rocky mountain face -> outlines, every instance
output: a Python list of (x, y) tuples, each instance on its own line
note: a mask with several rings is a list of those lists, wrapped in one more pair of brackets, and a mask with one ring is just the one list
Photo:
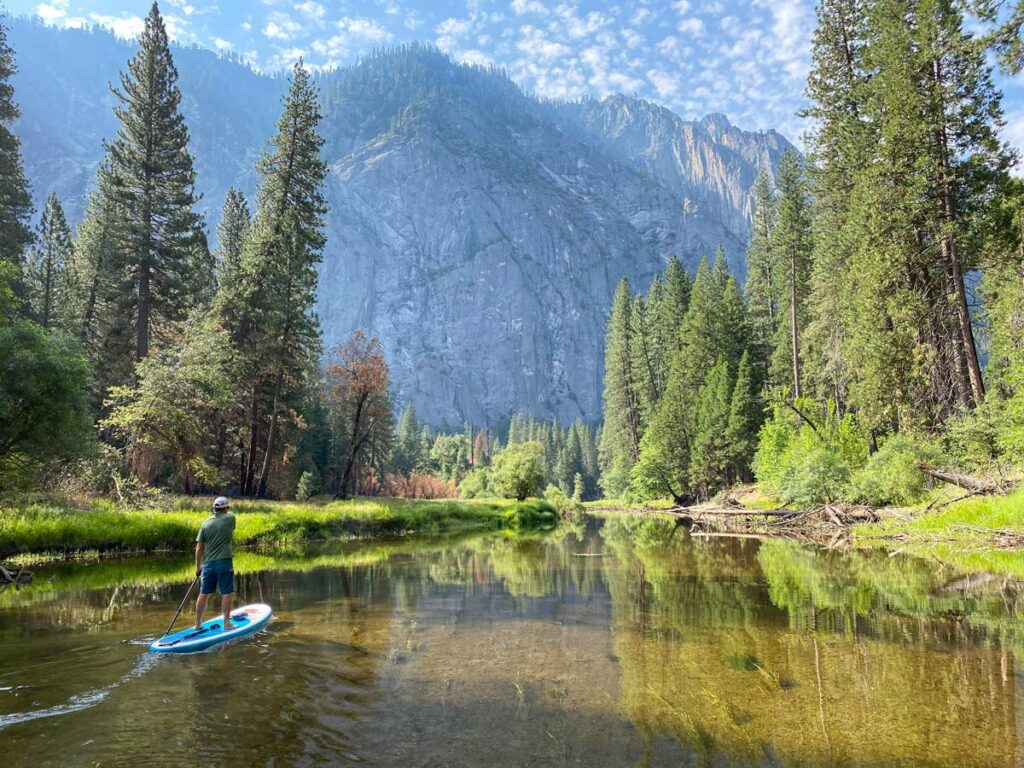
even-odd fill
[[(358, 327), (380, 336), (390, 359), (397, 402), (414, 402), (421, 416), (435, 425), (500, 424), (518, 410), (563, 420), (600, 418), (604, 328), (612, 293), (623, 275), (641, 290), (675, 253), (692, 270), (721, 243), (738, 275), (752, 211), (752, 188), (759, 168), (774, 167), (789, 144), (777, 132), (745, 133), (717, 114), (691, 123), (654, 104), (621, 96), (572, 104), (542, 102), (523, 93), (500, 72), (456, 65), (431, 47), (410, 46), (375, 54), (352, 67), (318, 76), (324, 111), (324, 157), (329, 162), (327, 244), (320, 273), (319, 313), (327, 350)], [(116, 129), (109, 89), (132, 49), (103, 32), (60, 31), (17, 20), (10, 31), (20, 70), (15, 82), (26, 167), (38, 200), (56, 190), (75, 221), (107, 139)], [(176, 57), (205, 215), (212, 234), (227, 187), (237, 185), (250, 196), (256, 190), (253, 163), (273, 130), (284, 83), (201, 49), (178, 49)]]

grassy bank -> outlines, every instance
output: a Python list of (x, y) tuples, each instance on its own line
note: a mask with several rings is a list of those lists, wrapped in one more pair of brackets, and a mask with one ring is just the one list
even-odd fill
[[(266, 546), (343, 537), (368, 537), (391, 536), (407, 532), (427, 533), (456, 530), (518, 529), (554, 524), (556, 518), (553, 508), (543, 500), (520, 502), (493, 499), (465, 501), (447, 500), (360, 499), (319, 503), (237, 501), (232, 508), (238, 519), (235, 540), (239, 546)], [(0, 502), (0, 557), (29, 553), (70, 554), (87, 551), (180, 551), (192, 548), (198, 527), (208, 514), (208, 498), (174, 497), (156, 509), (122, 510), (108, 500), (95, 500), (84, 506), (49, 500)]]

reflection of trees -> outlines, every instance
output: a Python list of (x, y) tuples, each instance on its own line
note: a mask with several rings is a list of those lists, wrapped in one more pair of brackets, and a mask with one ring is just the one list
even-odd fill
[(881, 555), (829, 553), (783, 542), (697, 541), (656, 520), (612, 520), (602, 534), (621, 567), (606, 569), (622, 675), (620, 703), (624, 714), (649, 738), (654, 762), (662, 762), (657, 735), (670, 735), (698, 757), (697, 764), (889, 765), (909, 758), (914, 765), (998, 766), (1014, 764), (1016, 729), (1012, 656), (988, 649), (957, 629), (959, 615), (999, 621), (1008, 608), (994, 608), (988, 598), (941, 593), (944, 581), (928, 563)]
[[(957, 635), (973, 626), (976, 641), (988, 642), (1000, 637), (1004, 642), (1019, 643), (1024, 639), (1024, 599), (1017, 583), (992, 578), (972, 579), (935, 568), (935, 563), (912, 557), (890, 557), (885, 551), (831, 552), (787, 541), (764, 541), (756, 556), (767, 580), (772, 603), (786, 611), (793, 629), (839, 632), (855, 636), (867, 632), (895, 640), (909, 637), (955, 642)], [(963, 618), (968, 626), (948, 620)]]

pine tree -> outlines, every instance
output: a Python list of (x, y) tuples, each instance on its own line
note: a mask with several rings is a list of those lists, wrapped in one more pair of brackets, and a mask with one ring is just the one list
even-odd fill
[(635, 358), (632, 315), (633, 299), (629, 282), (624, 278), (619, 284), (614, 296), (606, 342), (604, 401), (604, 426), (602, 434), (602, 485), (609, 496), (617, 496), (626, 489), (631, 468), (638, 458), (641, 435), (640, 399), (634, 362)]
[(120, 87), (112, 89), (119, 105), (114, 109), (120, 123), (116, 139), (107, 146), (110, 179), (109, 194), (113, 195), (123, 217), (117, 231), (121, 242), (116, 254), (121, 262), (110, 266), (119, 272), (123, 282), (113, 298), (119, 315), (129, 318), (134, 330), (134, 357), (138, 360), (148, 357), (152, 339), (167, 339), (169, 325), (185, 319), (199, 289), (209, 284), (208, 257), (202, 253), (205, 243), (200, 216), (195, 212), (194, 169), (188, 146), (188, 131), (179, 108), (181, 96), (164, 23), (155, 1), (148, 15), (136, 55), (129, 61), (127, 71), (120, 75)]
[(116, 266), (126, 260), (118, 230), (125, 217), (112, 192), (109, 165), (105, 164), (99, 169), (95, 188), (89, 193), (83, 219), (77, 230), (71, 272), (73, 283), (71, 306), (73, 317), (73, 331), (81, 341), (96, 374), (93, 395), (94, 402), (99, 406), (109, 387), (129, 381), (134, 364), (134, 349), (131, 319), (118, 312), (119, 290), (123, 287)]
[(754, 188), (755, 212), (747, 254), (747, 277), (745, 292), (750, 314), (754, 338), (758, 347), (758, 356), (766, 373), (767, 362), (771, 355), (771, 346), (777, 329), (779, 301), (779, 271), (776, 255), (772, 247), (772, 237), (777, 221), (776, 202), (768, 174), (762, 170), (759, 174)]
[(758, 431), (762, 420), (757, 400), (757, 386), (749, 353), (744, 351), (739, 363), (731, 397), (726, 440), (729, 449), (731, 469), (729, 473), (731, 482), (751, 480), (750, 468), (757, 442)]
[(308, 364), (320, 350), (320, 328), (313, 311), (316, 298), (317, 268), (325, 242), (322, 217), (327, 209), (321, 192), (327, 169), (319, 154), (323, 141), (317, 132), (321, 118), (315, 86), (301, 61), (295, 65), (277, 131), (256, 167), (261, 176), (255, 221), (242, 249), (237, 278), (221, 287), (215, 305), (222, 323), (229, 329), (244, 366), (248, 399), (248, 447), (241, 487), (248, 493), (266, 496), (271, 466), (278, 452), (279, 424), (287, 399), (301, 393)]
[(247, 201), (241, 191), (234, 187), (230, 187), (227, 192), (223, 206), (221, 218), (217, 226), (218, 246), (216, 254), (216, 274), (218, 282), (232, 282), (237, 279), (237, 274), (240, 267), (244, 243), (250, 232), (252, 221)]
[(770, 371), (772, 383), (790, 385), (794, 399), (802, 398), (801, 359), (801, 334), (808, 321), (807, 305), (811, 260), (811, 214), (807, 187), (799, 157), (792, 151), (787, 151), (780, 162), (778, 178), (778, 221), (771, 237), (771, 250), (777, 255), (779, 267), (780, 305), (784, 319), (778, 325)]
[(811, 317), (805, 336), (809, 364), (806, 377), (818, 397), (830, 397), (844, 410), (856, 368), (849, 352), (852, 324), (857, 305), (852, 288), (862, 278), (857, 275), (850, 228), (851, 191), (855, 178), (870, 162), (877, 145), (870, 124), (862, 119), (870, 77), (863, 59), (868, 34), (864, 0), (823, 0), (818, 7), (818, 23), (813, 40), (813, 66), (808, 78), (808, 93), (813, 103), (802, 113), (811, 120), (809, 168), (813, 182), (816, 218), (809, 304)]
[(69, 269), (73, 256), (72, 236), (59, 200), (52, 192), (47, 201), (38, 226), (35, 246), (32, 252), (27, 274), (28, 294), (33, 313), (44, 329), (70, 330), (70, 319), (69, 315), (71, 292)]
[(12, 287), (20, 291), (20, 282), (24, 252), (33, 239), (28, 224), (32, 211), (32, 203), (28, 185), (24, 172), (20, 149), (20, 141), (10, 128), (20, 113), (15, 102), (11, 78), (17, 71), (12, 50), (7, 41), (7, 27), (0, 24), (0, 312), (6, 315), (4, 293)]
[(410, 402), (399, 418), (393, 462), (394, 471), (402, 475), (407, 475), (420, 467), (423, 459), (421, 437), (422, 426), (419, 421), (414, 404)]
[(728, 432), (733, 384), (729, 371), (729, 364), (721, 357), (710, 371), (695, 401), (694, 428), (690, 465), (691, 485), (699, 498), (709, 498), (726, 485), (729, 478), (729, 470), (733, 457)]

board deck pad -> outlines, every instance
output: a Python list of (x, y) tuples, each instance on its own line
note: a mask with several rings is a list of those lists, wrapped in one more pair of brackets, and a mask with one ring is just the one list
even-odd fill
[(190, 627), (164, 636), (150, 644), (150, 651), (156, 653), (183, 653), (200, 651), (228, 641), (241, 638), (254, 633), (269, 622), (272, 616), (272, 609), (264, 604), (251, 604), (232, 611), (231, 620), (234, 626), (224, 630), (221, 614), (202, 623), (200, 630)]

